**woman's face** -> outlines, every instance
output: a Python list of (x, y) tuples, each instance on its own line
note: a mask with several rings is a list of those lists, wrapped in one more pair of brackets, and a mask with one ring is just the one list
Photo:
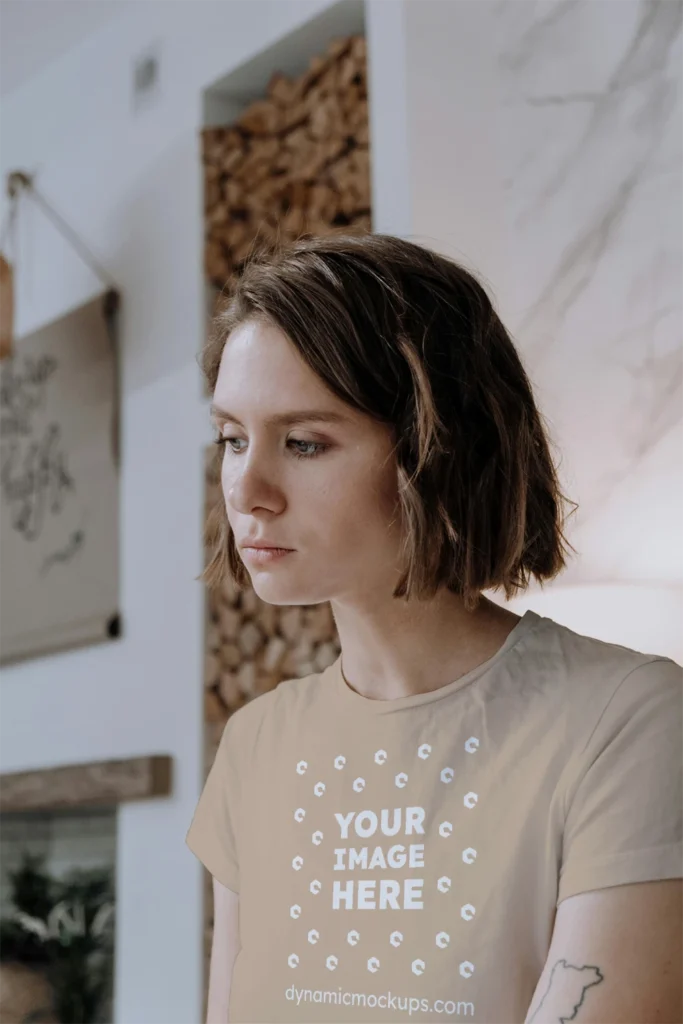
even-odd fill
[[(230, 526), (257, 595), (266, 602), (279, 605), (319, 603), (328, 600), (356, 600), (390, 594), (397, 580), (400, 537), (397, 503), (397, 479), (390, 429), (347, 405), (330, 392), (278, 328), (249, 321), (234, 330), (225, 344), (214, 394), (213, 417), (223, 445), (222, 486)], [(266, 560), (246, 548), (255, 541), (291, 550), (287, 554)]]

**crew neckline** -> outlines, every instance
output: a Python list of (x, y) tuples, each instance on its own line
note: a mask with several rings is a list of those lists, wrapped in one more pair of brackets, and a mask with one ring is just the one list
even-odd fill
[(425, 705), (445, 698), (458, 691), (483, 675), (500, 662), (520, 640), (524, 636), (535, 626), (543, 620), (543, 616), (531, 610), (527, 610), (509, 633), (502, 645), (489, 659), (453, 681), (435, 690), (393, 699), (376, 699), (363, 696), (350, 687), (343, 674), (341, 654), (327, 670), (330, 674), (330, 683), (336, 699), (348, 708), (362, 714), (384, 714)]

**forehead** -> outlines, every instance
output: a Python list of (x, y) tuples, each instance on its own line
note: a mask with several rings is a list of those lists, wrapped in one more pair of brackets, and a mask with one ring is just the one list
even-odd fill
[(324, 394), (334, 398), (320, 379), (306, 363), (284, 333), (277, 326), (248, 321), (235, 328), (228, 337), (223, 350), (216, 387), (216, 395), (226, 390), (239, 393), (248, 386), (251, 394), (255, 389), (261, 393), (273, 388), (282, 391), (284, 387), (308, 391), (317, 396)]

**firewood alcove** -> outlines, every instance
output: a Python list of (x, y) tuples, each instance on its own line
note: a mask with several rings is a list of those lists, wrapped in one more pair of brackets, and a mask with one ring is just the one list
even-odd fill
[(302, 234), (361, 233), (371, 230), (370, 191), (370, 162), (365, 38), (361, 34), (333, 39), (324, 52), (311, 58), (307, 71), (293, 79), (274, 69), (262, 98), (250, 104), (231, 124), (203, 129), (205, 237), (205, 272), (208, 285), (218, 294), (254, 247), (263, 242), (294, 239)]

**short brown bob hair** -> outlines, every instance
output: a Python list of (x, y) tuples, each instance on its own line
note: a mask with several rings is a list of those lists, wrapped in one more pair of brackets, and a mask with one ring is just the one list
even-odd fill
[[(383, 234), (335, 235), (321, 237), (303, 236), (291, 244), (278, 243), (252, 252), (225, 294), (201, 360), (210, 390), (214, 392), (223, 348), (232, 330), (249, 319), (276, 326), (285, 334), (309, 366), (337, 397), (393, 429), (401, 517), (404, 524), (404, 570), (393, 596), (428, 598), (443, 586), (463, 597), (466, 609), (476, 609), (482, 589), (503, 589), (507, 600), (528, 586), (531, 575), (541, 584), (564, 569), (568, 543), (563, 533), (563, 497), (550, 453), (549, 440), (528, 379), (517, 352), (482, 285), (458, 263), (411, 241)], [(208, 563), (201, 578), (214, 587), (229, 573), (239, 587), (248, 585), (249, 577), (237, 551), (222, 501), (207, 520)]]

